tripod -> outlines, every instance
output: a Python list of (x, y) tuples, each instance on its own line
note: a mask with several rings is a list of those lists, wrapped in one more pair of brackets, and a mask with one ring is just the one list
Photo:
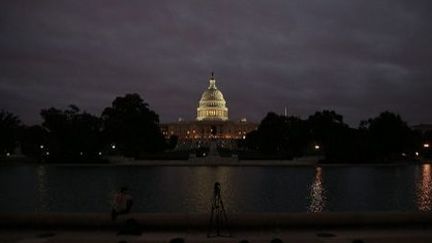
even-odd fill
[[(208, 239), (210, 237), (215, 237), (222, 236), (231, 237), (231, 234), (228, 228), (227, 224), (228, 220), (226, 214), (220, 192), (221, 192), (221, 186), (219, 182), (214, 183), (214, 192), (211, 204), (212, 204), (211, 214), (210, 218), (209, 227), (207, 235)], [(228, 235), (222, 235), (222, 231), (226, 231)]]

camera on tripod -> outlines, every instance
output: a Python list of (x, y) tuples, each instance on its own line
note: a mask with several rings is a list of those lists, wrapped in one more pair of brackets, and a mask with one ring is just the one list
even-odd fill
[(213, 197), (211, 202), (211, 206), (212, 206), (208, 232), (207, 237), (218, 237), (220, 236), (231, 237), (231, 234), (228, 228), (228, 219), (226, 213), (221, 195), (221, 186), (219, 182), (216, 182), (214, 185)]

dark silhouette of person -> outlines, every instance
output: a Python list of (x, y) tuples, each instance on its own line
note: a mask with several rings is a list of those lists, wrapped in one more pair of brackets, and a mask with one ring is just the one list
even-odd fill
[(171, 240), (170, 243), (184, 243), (185, 242), (183, 238), (175, 238)]
[(128, 188), (126, 187), (121, 187), (120, 191), (115, 194), (114, 196), (111, 214), (112, 220), (116, 219), (118, 215), (122, 214), (126, 214), (129, 213), (133, 204), (133, 200), (132, 196), (128, 194)]
[(283, 241), (282, 240), (278, 238), (275, 238), (271, 240), (270, 243), (283, 243)]

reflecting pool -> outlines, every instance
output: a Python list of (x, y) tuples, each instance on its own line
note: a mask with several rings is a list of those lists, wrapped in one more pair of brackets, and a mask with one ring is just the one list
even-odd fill
[(112, 196), (119, 187), (127, 185), (135, 201), (133, 212), (182, 212), (199, 213), (208, 212), (214, 183), (218, 181), (222, 186), (222, 196), (227, 212), (304, 212), (351, 211), (432, 211), (432, 166), (428, 164), (407, 166), (366, 166), (276, 167), (159, 167), (133, 166), (67, 166), (45, 165), (0, 166), (0, 212), (106, 212), (110, 209)]

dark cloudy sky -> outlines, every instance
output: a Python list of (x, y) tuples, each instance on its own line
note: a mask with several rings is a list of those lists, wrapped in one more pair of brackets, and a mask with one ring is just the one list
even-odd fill
[(200, 95), (207, 86), (209, 73), (215, 71), (218, 85), (227, 100), (231, 118), (245, 117), (258, 121), (269, 111), (283, 112), (285, 105), (289, 113), (305, 117), (317, 110), (333, 109), (344, 115), (346, 121), (357, 127), (359, 120), (375, 116), (381, 111), (388, 110), (398, 112), (411, 124), (432, 122), (431, 102), (432, 78), (432, 0), (291, 0), (271, 1), (267, 0), (185, 1), (148, 1), (92, 0), (86, 1), (2, 0), (0, 4), (0, 107), (18, 115), (27, 123), (39, 122), (39, 109), (53, 106), (64, 109), (68, 104), (75, 104), (88, 112), (99, 114), (116, 96), (131, 92), (138, 92), (160, 116), (163, 122), (176, 120), (178, 116), (193, 120)]

